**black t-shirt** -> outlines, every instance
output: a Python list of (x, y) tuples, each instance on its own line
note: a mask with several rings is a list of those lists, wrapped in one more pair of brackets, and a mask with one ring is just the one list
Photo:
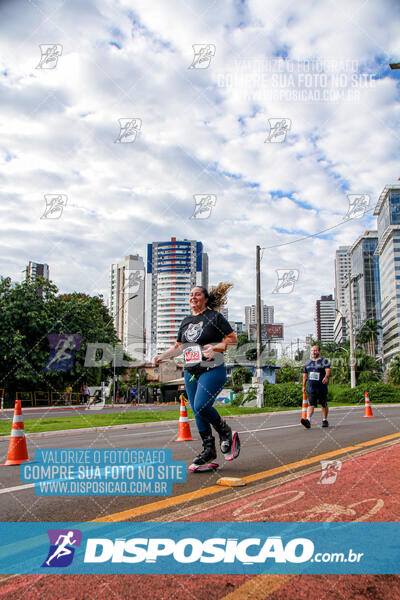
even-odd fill
[(329, 360), (320, 357), (316, 360), (311, 359), (307, 361), (304, 368), (304, 372), (308, 377), (308, 393), (320, 393), (327, 394), (327, 384), (323, 384), (322, 381), (326, 375), (326, 369), (330, 368)]
[[(233, 332), (231, 325), (220, 312), (210, 309), (206, 309), (203, 313), (196, 315), (191, 315), (184, 318), (180, 326), (177, 337), (177, 341), (182, 343), (184, 348), (195, 345), (204, 346), (208, 344), (215, 344), (222, 341), (228, 335)], [(191, 373), (199, 374), (216, 365), (215, 362), (222, 364), (222, 360), (214, 361), (207, 361), (203, 360), (201, 365), (192, 366), (192, 367), (185, 366), (185, 370)], [(219, 359), (223, 356), (221, 352)]]

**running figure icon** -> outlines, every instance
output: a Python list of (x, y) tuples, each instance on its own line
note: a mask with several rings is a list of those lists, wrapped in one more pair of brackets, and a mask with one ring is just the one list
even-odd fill
[(55, 551), (48, 559), (45, 564), (49, 566), (51, 561), (55, 558), (60, 558), (63, 556), (69, 555), (74, 552), (66, 546), (76, 544), (78, 540), (72, 539), (74, 535), (74, 531), (69, 531), (68, 534), (61, 534), (58, 538), (56, 542), (57, 547)]

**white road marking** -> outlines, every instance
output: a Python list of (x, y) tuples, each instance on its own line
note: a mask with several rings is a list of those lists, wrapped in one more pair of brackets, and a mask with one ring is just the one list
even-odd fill
[(34, 487), (34, 484), (27, 484), (23, 485), (7, 488), (0, 489), (0, 494), (9, 493), (9, 492), (13, 492)]
[[(136, 433), (132, 433), (119, 434), (118, 438), (119, 437), (129, 436), (130, 437), (136, 436), (153, 435), (161, 434), (166, 435), (170, 435), (172, 432), (175, 436), (175, 430), (171, 431), (161, 430), (163, 431), (150, 432)], [(257, 432), (261, 431), (265, 431), (277, 429), (296, 427), (300, 424), (295, 424), (285, 425), (253, 430), (249, 429), (242, 431), (237, 432), (240, 434)], [(116, 431), (111, 433), (117, 433)]]
[(285, 428), (298, 427), (300, 423), (296, 423), (296, 424), (287, 425), (271, 427), (267, 428), (251, 430), (240, 431), (237, 433), (243, 434), (247, 433), (251, 433), (255, 432), (272, 430)]

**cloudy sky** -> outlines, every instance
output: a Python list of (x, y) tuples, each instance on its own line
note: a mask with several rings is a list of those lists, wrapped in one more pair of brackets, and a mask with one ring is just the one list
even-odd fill
[[(384, 185), (398, 181), (399, 173), (400, 71), (391, 71), (387, 64), (400, 61), (399, 0), (364, 1), (268, 0), (231, 1), (121, 0), (76, 1), (4, 0), (0, 5), (0, 104), (1, 274), (20, 280), (22, 270), (29, 260), (49, 263), (51, 278), (62, 291), (83, 291), (108, 297), (109, 266), (132, 252), (146, 256), (146, 243), (174, 237), (201, 240), (210, 259), (210, 282), (233, 281), (229, 304), (230, 319), (243, 320), (243, 305), (255, 302), (255, 245), (265, 248), (261, 264), (263, 300), (275, 306), (275, 320), (286, 323), (286, 341), (315, 332), (315, 300), (322, 294), (333, 293), (335, 248), (352, 243), (366, 230), (376, 226), (373, 208)], [(278, 281), (276, 270), (292, 270), (299, 275), (291, 293), (273, 293)], [(364, 217), (347, 219), (350, 193), (371, 200)], [(195, 213), (195, 195), (210, 195), (211, 209)]]

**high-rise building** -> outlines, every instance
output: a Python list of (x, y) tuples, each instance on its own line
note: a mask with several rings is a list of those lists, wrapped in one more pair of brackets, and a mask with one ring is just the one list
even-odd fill
[(348, 308), (347, 291), (345, 286), (347, 281), (347, 276), (351, 271), (351, 265), (350, 246), (340, 246), (336, 252), (334, 264), (335, 266), (335, 288), (334, 292), (335, 300), (335, 307), (338, 312), (335, 323), (335, 342), (340, 343), (346, 341), (348, 337), (346, 325), (348, 318)]
[(176, 340), (177, 333), (182, 319), (190, 313), (189, 296), (191, 288), (196, 285), (208, 288), (208, 256), (203, 251), (203, 246), (201, 242), (190, 240), (178, 240), (173, 236), (170, 241), (160, 242), (154, 242), (148, 245), (147, 260), (147, 291), (149, 304), (146, 311), (146, 330), (149, 344), (148, 356), (160, 353), (169, 348)]
[[(351, 274), (354, 281), (352, 285), (353, 291), (353, 325), (356, 332), (366, 320), (381, 320), (380, 295), (379, 268), (379, 256), (375, 253), (378, 245), (378, 231), (367, 231), (357, 239), (351, 247), (350, 251), (351, 259)], [(360, 274), (363, 276), (355, 279)]]
[(36, 278), (40, 276), (49, 281), (49, 266), (46, 264), (37, 263), (29, 260), (29, 263), (25, 269), (23, 273), (24, 273), (24, 277), (26, 281), (35, 282)]
[(114, 325), (125, 352), (134, 359), (143, 360), (145, 349), (144, 311), (145, 295), (145, 274), (143, 258), (137, 255), (127, 255), (121, 263), (111, 265), (110, 272), (110, 290), (109, 309), (114, 321)]
[(345, 317), (340, 313), (335, 311), (336, 313), (336, 318), (334, 322), (333, 328), (334, 332), (334, 343), (340, 344), (347, 341), (349, 333), (347, 317)]
[(386, 364), (394, 356), (400, 352), (400, 184), (386, 185), (381, 193), (374, 211), (378, 222), (378, 245), (376, 251), (379, 258), (380, 294), (381, 300), (383, 349), (383, 359)]
[(230, 324), (233, 330), (237, 335), (241, 333), (243, 333), (243, 322), (236, 322), (230, 321)]
[(334, 325), (336, 317), (335, 302), (332, 295), (328, 295), (326, 296), (321, 296), (321, 299), (316, 301), (316, 331), (317, 339), (324, 344), (334, 342)]
[(220, 310), (221, 314), (225, 317), (225, 319), (229, 320), (229, 312), (227, 307), (222, 307)]
[[(274, 324), (274, 306), (265, 305), (261, 299), (261, 323), (269, 323)], [(256, 305), (249, 306), (245, 306), (245, 327), (251, 324), (256, 324)]]

